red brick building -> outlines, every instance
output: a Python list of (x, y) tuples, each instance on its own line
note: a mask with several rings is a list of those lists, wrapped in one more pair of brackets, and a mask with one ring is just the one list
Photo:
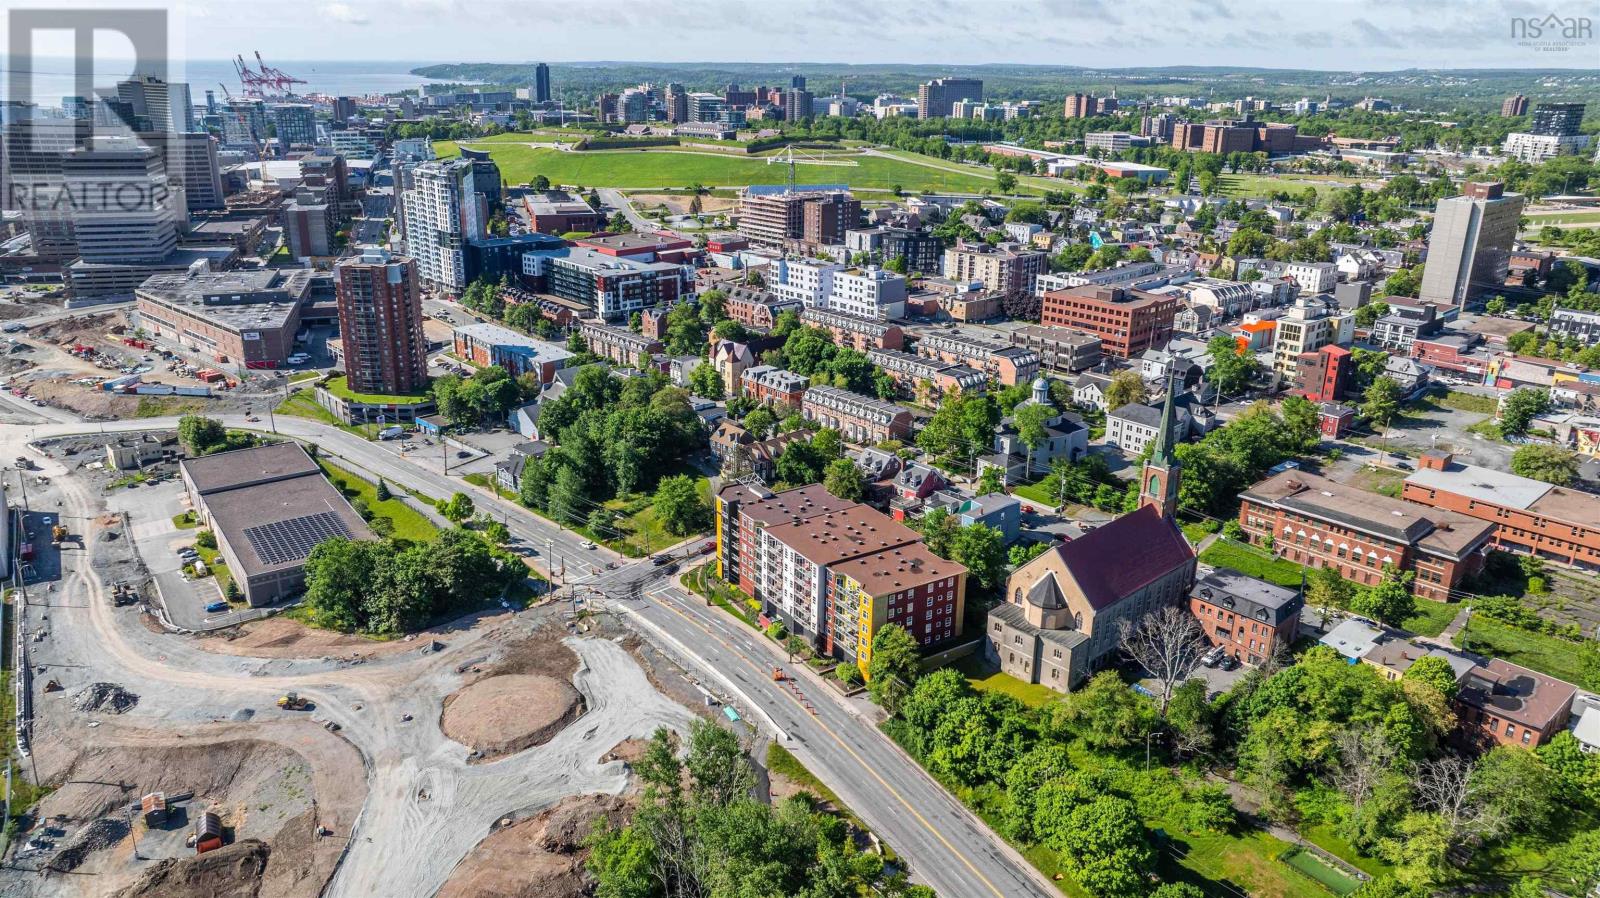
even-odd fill
[(1302, 353), (1297, 356), (1294, 385), (1292, 392), (1314, 402), (1335, 402), (1343, 398), (1348, 388), (1354, 367), (1350, 350), (1330, 343), (1313, 352)]
[(1337, 402), (1323, 402), (1318, 410), (1319, 430), (1322, 434), (1330, 439), (1339, 439), (1349, 432), (1353, 426), (1356, 415), (1355, 409)]
[(1079, 328), (1101, 337), (1103, 353), (1120, 358), (1131, 358), (1151, 348), (1164, 348), (1172, 336), (1174, 316), (1182, 304), (1179, 297), (1120, 287), (1087, 285), (1044, 293), (1042, 302), (1041, 323), (1047, 326)]
[(809, 379), (797, 373), (767, 365), (760, 365), (745, 369), (740, 378), (741, 391), (744, 396), (763, 403), (793, 410), (800, 408), (804, 394), (809, 385)]
[(1286, 650), (1296, 640), (1304, 599), (1298, 592), (1224, 568), (1219, 568), (1198, 579), (1190, 592), (1189, 609), (1200, 624), (1204, 636), (1211, 645), (1222, 647), (1227, 655), (1247, 664), (1257, 665), (1273, 657), (1281, 649)]
[(872, 349), (902, 350), (905, 344), (904, 333), (898, 325), (843, 313), (813, 308), (804, 310), (801, 314), (802, 321), (807, 325), (827, 330), (834, 344), (864, 353)]
[(1334, 568), (1345, 579), (1361, 585), (1377, 585), (1387, 565), (1414, 572), (1413, 593), (1422, 598), (1447, 602), (1465, 579), (1480, 571), (1493, 537), (1493, 525), (1454, 512), (1423, 509), (1419, 505), (1368, 492), (1296, 469), (1265, 479), (1241, 493), (1240, 522), (1252, 544), (1265, 545), (1270, 537), (1274, 554), (1305, 566)]
[(1500, 659), (1493, 659), (1487, 664), (1472, 667), (1462, 681), (1455, 701), (1460, 728), (1471, 740), (1486, 748), (1496, 744), (1536, 748), (1564, 729), (1577, 691), (1575, 686)]
[(1405, 480), (1400, 498), (1416, 504), (1471, 518), (1492, 528), (1492, 544), (1497, 548), (1540, 557), (1592, 571), (1600, 571), (1600, 497), (1504, 472), (1454, 463), (1451, 454), (1434, 449), (1421, 455), (1417, 471)]

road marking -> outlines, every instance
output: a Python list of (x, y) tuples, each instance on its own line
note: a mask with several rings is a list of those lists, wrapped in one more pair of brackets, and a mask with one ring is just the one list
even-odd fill
[[(1004, 894), (960, 851), (909, 802), (868, 764), (817, 715), (812, 714), (813, 719), (821, 728), (885, 789), (898, 801), (942, 844), (954, 855), (998, 898), (1006, 898)], [(658, 599), (658, 605), (682, 618), (691, 625), (705, 633), (731, 653), (758, 669), (763, 667), (695, 620), (666, 601), (660, 601), (663, 591), (647, 594)], [(778, 690), (780, 694), (786, 696), (803, 710), (807, 710), (803, 701), (783, 690)], [(934, 787), (944, 789), (935, 781)]]

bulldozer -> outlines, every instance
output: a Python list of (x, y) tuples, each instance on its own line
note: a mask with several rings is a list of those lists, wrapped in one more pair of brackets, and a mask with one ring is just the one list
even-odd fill
[(68, 539), (69, 533), (68, 529), (64, 525), (56, 524), (51, 527), (52, 545), (58, 548), (63, 542)]
[(277, 705), (280, 709), (289, 710), (302, 710), (306, 708), (307, 702), (305, 699), (294, 692), (289, 692), (282, 696), (277, 701)]

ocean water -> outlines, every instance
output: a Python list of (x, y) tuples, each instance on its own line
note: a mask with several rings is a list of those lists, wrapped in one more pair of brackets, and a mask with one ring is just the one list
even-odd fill
[[(376, 95), (417, 89), (437, 81), (408, 73), (411, 68), (429, 64), (424, 61), (292, 61), (267, 58), (266, 63), (308, 83), (292, 87), (296, 93), (359, 96)], [(243, 92), (232, 60), (175, 60), (169, 69), (167, 80), (189, 82), (193, 100), (198, 106), (204, 102), (204, 90), (212, 90), (222, 100), (222, 83), (237, 96)], [(58, 106), (62, 97), (76, 94), (72, 61), (66, 58), (38, 59), (33, 65), (32, 101), (43, 106)], [(126, 78), (132, 67), (132, 60), (97, 60), (94, 82), (97, 88), (114, 89), (115, 83)], [(16, 63), (7, 61), (4, 99), (12, 99), (10, 79)], [(254, 56), (247, 56), (247, 63), (256, 68)]]

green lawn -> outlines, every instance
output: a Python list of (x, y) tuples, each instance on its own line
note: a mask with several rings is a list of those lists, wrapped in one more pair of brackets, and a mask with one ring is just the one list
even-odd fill
[[(509, 184), (527, 183), (542, 173), (554, 183), (626, 188), (684, 187), (697, 183), (713, 186), (737, 186), (785, 183), (786, 167), (768, 163), (767, 159), (671, 147), (634, 150), (605, 150), (573, 152), (515, 144), (471, 142), (489, 151)], [(834, 156), (841, 164), (796, 162), (795, 170), (798, 184), (845, 184), (854, 188), (887, 190), (898, 184), (908, 191), (949, 191), (975, 193), (994, 188), (993, 172), (976, 169), (970, 174), (951, 172), (896, 159), (862, 156)], [(458, 145), (447, 140), (434, 144), (441, 159), (458, 155)]]
[(1223, 538), (1212, 543), (1199, 557), (1200, 562), (1216, 567), (1228, 567), (1250, 576), (1291, 588), (1298, 588), (1301, 583), (1303, 569), (1301, 565), (1276, 557), (1256, 547)]
[(353, 499), (360, 498), (375, 515), (387, 518), (393, 523), (393, 537), (419, 542), (432, 540), (440, 529), (427, 517), (409, 506), (396, 494), (403, 492), (390, 484), (391, 498), (380, 501), (376, 498), (376, 485), (344, 469), (322, 460), (319, 464), (333, 483)]
[(1579, 683), (1582, 678), (1577, 644), (1554, 636), (1528, 631), (1477, 615), (1473, 618), (1465, 632), (1456, 634), (1454, 643), (1458, 646), (1505, 660), (1571, 683)]
[(174, 516), (171, 520), (175, 527), (180, 530), (191, 530), (197, 528), (197, 523), (195, 519), (193, 511), (188, 511)]
[(1349, 863), (1370, 875), (1376, 877), (1385, 875), (1392, 871), (1392, 866), (1380, 860), (1363, 855), (1345, 840), (1338, 836), (1332, 824), (1318, 824), (1310, 826), (1303, 826), (1299, 831), (1303, 838), (1320, 848)]
[(1551, 224), (1567, 224), (1590, 223), (1600, 224), (1600, 211), (1571, 211), (1567, 212), (1539, 213), (1527, 213), (1530, 229)]
[(327, 378), (321, 385), (331, 393), (349, 401), (371, 404), (403, 404), (415, 402), (425, 397), (426, 393), (392, 395), (386, 394), (358, 393), (350, 389), (344, 375)]
[(1306, 187), (1314, 187), (1321, 196), (1338, 188), (1359, 182), (1352, 180), (1344, 180), (1322, 176), (1294, 174), (1280, 176), (1252, 174), (1224, 174), (1219, 176), (1219, 188), (1224, 195), (1236, 197), (1262, 197), (1276, 191), (1287, 191), (1291, 193), (1302, 193)]
[(1026, 683), (1012, 676), (990, 669), (981, 656), (974, 653), (951, 666), (967, 678), (969, 685), (980, 692), (994, 692), (1010, 696), (1031, 708), (1038, 708), (1062, 698), (1062, 694), (1042, 685)]
[(1060, 497), (1053, 494), (1046, 489), (1043, 483), (1033, 483), (1035, 484), (1016, 485), (1011, 488), (1012, 494), (1019, 498), (1054, 507), (1059, 504)]
[(331, 425), (349, 428), (329, 411), (318, 403), (309, 391), (301, 391), (292, 394), (278, 403), (273, 410), (274, 414), (299, 417)]
[(169, 396), (141, 396), (134, 413), (135, 418), (167, 417), (179, 415), (205, 413), (208, 401), (198, 398), (184, 398)]
[(1297, 847), (1289, 850), (1283, 858), (1284, 863), (1308, 877), (1316, 881), (1337, 895), (1344, 896), (1356, 891), (1361, 886), (1361, 880), (1341, 869), (1327, 862), (1312, 852)]
[(1415, 613), (1402, 622), (1402, 628), (1424, 636), (1438, 636), (1455, 617), (1461, 609), (1460, 604), (1448, 604), (1427, 599), (1417, 598)]
[(221, 557), (219, 550), (209, 548), (196, 544), (194, 547), (201, 560), (206, 566), (211, 575), (215, 578), (217, 586), (223, 597), (226, 598), (228, 586), (231, 581), (231, 573), (227, 567), (225, 559)]

